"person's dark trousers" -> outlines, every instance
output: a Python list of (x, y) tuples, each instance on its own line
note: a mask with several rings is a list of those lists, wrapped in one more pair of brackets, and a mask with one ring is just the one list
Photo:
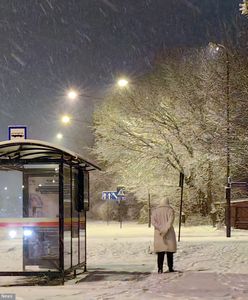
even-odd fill
[(167, 252), (167, 263), (169, 270), (169, 272), (173, 272), (174, 271), (173, 268), (173, 252)]
[(163, 265), (164, 261), (165, 251), (161, 252), (158, 252), (157, 255), (157, 261), (158, 269), (158, 273), (163, 273)]

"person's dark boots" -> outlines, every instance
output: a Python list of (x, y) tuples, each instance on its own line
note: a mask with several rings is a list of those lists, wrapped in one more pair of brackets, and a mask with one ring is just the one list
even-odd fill
[(169, 270), (169, 272), (174, 272), (173, 265), (173, 253), (171, 252), (167, 252), (167, 262)]
[(158, 252), (157, 260), (158, 268), (158, 273), (163, 273), (163, 268), (164, 258), (165, 252)]

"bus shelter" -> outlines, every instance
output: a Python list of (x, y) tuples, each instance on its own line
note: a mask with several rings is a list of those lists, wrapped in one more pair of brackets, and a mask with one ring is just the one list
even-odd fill
[(0, 275), (63, 275), (80, 268), (86, 270), (86, 212), (89, 208), (89, 171), (100, 168), (75, 153), (48, 143), (36, 140), (14, 140), (0, 142)]

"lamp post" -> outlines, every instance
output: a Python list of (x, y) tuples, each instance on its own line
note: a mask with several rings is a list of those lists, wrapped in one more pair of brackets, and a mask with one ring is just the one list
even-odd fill
[(226, 92), (226, 179), (227, 185), (229, 184), (230, 170), (230, 62), (228, 49), (223, 45), (222, 44), (218, 44), (210, 43), (210, 46), (214, 48), (218, 52), (221, 48), (225, 54), (226, 62), (225, 60), (226, 68), (226, 82), (225, 86)]
[(226, 170), (227, 184), (229, 184), (230, 170), (230, 64), (229, 55), (228, 51), (226, 47), (220, 44), (218, 44), (218, 47), (222, 48), (224, 51), (226, 58), (226, 115), (227, 129), (226, 148), (227, 154), (226, 152), (226, 157), (227, 161)]
[(227, 176), (226, 174), (227, 180), (227, 184), (229, 184), (230, 170), (230, 63), (228, 51), (223, 45), (219, 45), (226, 51), (224, 51), (226, 56), (226, 109), (227, 127), (227, 135), (226, 148), (227, 154), (226, 152), (227, 158), (227, 170), (226, 168)]
[(226, 177), (226, 237), (231, 237), (231, 186), (230, 181), (231, 183), (230, 176), (230, 65), (229, 54), (228, 50), (224, 45), (220, 44), (216, 44), (216, 45), (211, 43), (211, 46), (214, 45), (217, 52), (221, 49), (224, 51), (226, 59), (226, 124)]

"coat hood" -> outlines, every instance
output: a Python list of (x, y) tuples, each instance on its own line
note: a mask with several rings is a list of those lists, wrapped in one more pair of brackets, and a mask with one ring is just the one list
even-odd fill
[(170, 206), (170, 203), (168, 198), (165, 198), (161, 200), (159, 204), (159, 207), (164, 206)]

